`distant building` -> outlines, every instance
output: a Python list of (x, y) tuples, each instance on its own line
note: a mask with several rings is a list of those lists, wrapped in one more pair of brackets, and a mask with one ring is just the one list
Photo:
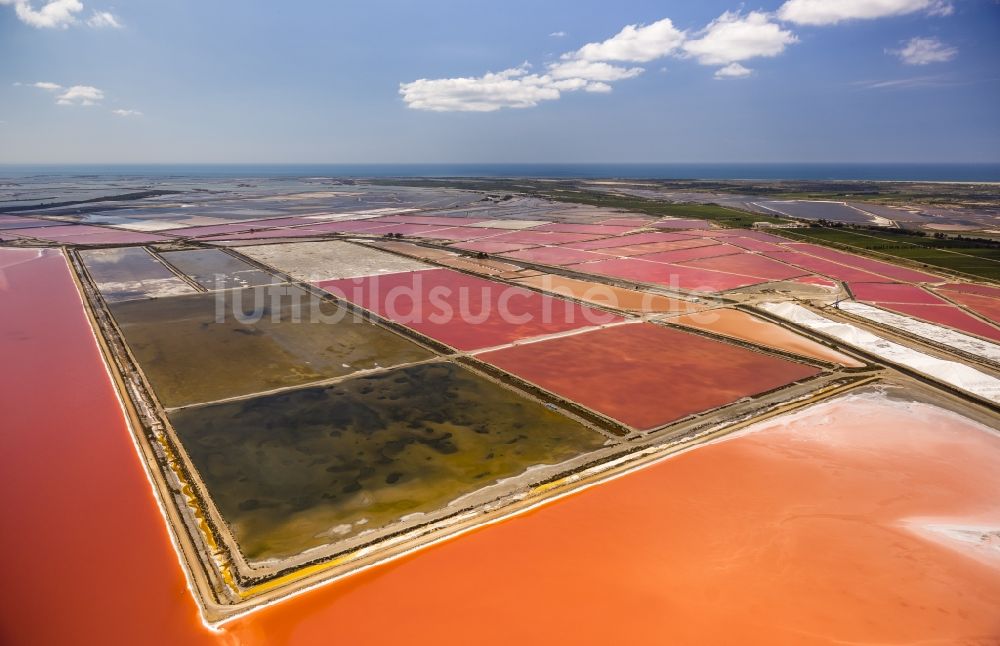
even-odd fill
[(808, 228), (809, 225), (806, 223), (794, 221), (796, 222), (770, 223), (772, 222), (754, 222), (752, 226), (756, 229), (762, 229), (766, 228), (779, 229)]

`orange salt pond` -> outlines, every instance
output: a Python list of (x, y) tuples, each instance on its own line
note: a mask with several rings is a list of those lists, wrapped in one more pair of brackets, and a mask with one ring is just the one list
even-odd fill
[(0, 326), (9, 370), (0, 374), (2, 485), (0, 548), (7, 556), (7, 584), (0, 600), (0, 642), (16, 644), (218, 644), (222, 645), (362, 643), (453, 644), (556, 643), (996, 643), (1000, 638), (1000, 563), (995, 546), (1000, 524), (1000, 441), (996, 433), (956, 414), (928, 404), (894, 400), (874, 392), (847, 396), (777, 419), (515, 517), (324, 586), (233, 621), (212, 632), (203, 627), (129, 435), (64, 259), (57, 250), (0, 250)]
[(758, 425), (752, 430), (679, 455), (514, 518), (360, 574), (228, 624), (223, 630), (238, 643), (314, 644), (335, 638), (340, 643), (460, 644), (473, 639), (480, 644), (540, 643), (699, 644), (960, 643), (992, 644), (1000, 638), (1000, 557), (983, 532), (1000, 530), (1000, 438), (983, 426), (933, 405), (896, 401), (873, 392), (848, 396)]
[(865, 364), (849, 356), (773, 323), (761, 319), (743, 311), (727, 308), (720, 308), (684, 315), (669, 319), (669, 323), (706, 331), (777, 349), (826, 362), (838, 364), (847, 367), (861, 367)]
[(611, 286), (600, 283), (578, 280), (550, 274), (542, 274), (524, 278), (514, 279), (516, 283), (549, 292), (560, 296), (567, 297), (601, 306), (639, 313), (685, 313), (703, 310), (705, 306), (697, 303), (644, 292)]

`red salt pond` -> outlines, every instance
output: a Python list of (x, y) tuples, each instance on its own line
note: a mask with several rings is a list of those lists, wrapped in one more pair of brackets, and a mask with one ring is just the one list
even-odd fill
[(688, 248), (665, 251), (657, 253), (643, 254), (641, 259), (647, 261), (667, 263), (672, 263), (711, 257), (742, 253), (743, 249), (724, 244), (715, 244), (711, 245), (704, 245)]
[(893, 282), (892, 279), (882, 276), (843, 265), (811, 255), (799, 252), (788, 251), (786, 252), (761, 252), (767, 257), (842, 281), (871, 282)]
[(788, 247), (793, 250), (803, 252), (841, 264), (866, 270), (901, 281), (910, 282), (941, 282), (941, 277), (889, 263), (875, 260), (854, 254), (842, 252), (826, 247), (805, 243), (789, 243)]
[(11, 644), (193, 644), (215, 640), (202, 626), (128, 430), (67, 265), (59, 251), (0, 249), (0, 324), (5, 370), (0, 373), (0, 410), (2, 414), (0, 488), (4, 493), (0, 507), (5, 529), (0, 534), (0, 550), (8, 556), (4, 568), (6, 583), (0, 608), (0, 642)]
[(741, 237), (750, 238), (760, 241), (769, 242), (780, 244), (788, 243), (789, 239), (760, 231), (750, 230), (731, 229), (729, 231), (732, 235)]
[(655, 284), (689, 291), (713, 293), (764, 282), (760, 279), (720, 272), (647, 261), (635, 258), (622, 258), (590, 263), (579, 269), (588, 273), (624, 279), (641, 283)]
[(731, 228), (729, 229), (698, 229), (686, 230), (684, 233), (688, 235), (714, 238), (727, 241), (731, 237), (737, 237), (742, 239), (749, 238), (760, 241), (778, 244), (791, 242), (787, 239), (770, 234), (754, 230)]
[(607, 256), (592, 252), (556, 247), (537, 247), (530, 249), (524, 249), (503, 254), (504, 257), (557, 266), (570, 265), (597, 260), (606, 259)]
[(940, 290), (941, 293), (949, 299), (958, 303), (977, 314), (997, 324), (1000, 324), (1000, 298), (995, 298), (969, 293), (957, 292), (949, 290)]
[(620, 317), (568, 301), (551, 297), (529, 290), (468, 275), (447, 269), (434, 269), (417, 272), (390, 274), (318, 282), (318, 286), (337, 296), (460, 350), (470, 350), (504, 344), (526, 338), (619, 321)]
[(640, 256), (651, 253), (656, 253), (662, 251), (671, 251), (676, 248), (674, 245), (683, 243), (677, 242), (650, 242), (652, 243), (630, 247), (613, 247), (609, 249), (595, 249), (594, 253), (602, 254), (606, 257), (617, 258), (629, 258), (633, 256)]
[(728, 255), (704, 258), (682, 263), (685, 266), (689, 267), (722, 271), (771, 280), (785, 280), (802, 276), (807, 272), (803, 270), (757, 254), (747, 253), (741, 253), (736, 255)]
[(580, 242), (573, 242), (562, 245), (571, 248), (585, 250), (602, 249), (660, 242), (671, 242), (683, 240), (691, 240), (690, 236), (679, 234), (654, 232), (637, 234)]
[(1000, 341), (1000, 329), (972, 316), (959, 308), (951, 305), (938, 305), (891, 303), (876, 303), (877, 306), (930, 322), (950, 327), (957, 330), (997, 341)]
[(1000, 287), (979, 284), (967, 283), (949, 283), (941, 286), (937, 289), (942, 289), (990, 297), (1000, 299)]
[(515, 346), (478, 355), (480, 359), (544, 388), (638, 429), (651, 429), (694, 413), (715, 408), (819, 373), (819, 369), (681, 331), (647, 323), (607, 327), (600, 330)]
[(897, 303), (919, 303), (933, 305), (947, 304), (943, 300), (916, 286), (908, 284), (880, 283), (861, 283), (853, 282), (848, 285), (852, 293), (857, 300), (872, 302)]
[(750, 237), (728, 236), (724, 238), (726, 242), (743, 248), (748, 250), (757, 251), (785, 251), (789, 250), (781, 245), (755, 239)]
[(599, 249), (593, 250), (597, 253), (621, 257), (640, 256), (661, 252), (691, 249), (699, 247), (709, 247), (716, 246), (716, 241), (709, 239), (694, 239), (663, 242), (653, 242), (642, 244)]
[[(518, 643), (643, 644), (993, 644), (1000, 640), (1000, 565), (989, 540), (975, 546), (976, 528), (1000, 528), (1000, 439), (971, 421), (930, 405), (895, 402), (871, 394), (846, 397), (759, 425), (752, 431), (677, 455), (607, 483), (315, 591), (227, 625), (224, 630), (239, 643), (330, 643), (463, 644), (509, 645)], [(971, 542), (952, 541), (937, 528), (972, 525)]]

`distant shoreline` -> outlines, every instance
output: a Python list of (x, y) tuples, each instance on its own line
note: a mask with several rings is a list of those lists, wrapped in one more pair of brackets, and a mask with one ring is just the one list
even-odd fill
[(697, 164), (595, 163), (564, 164), (546, 163), (514, 164), (469, 164), (0, 164), (0, 178), (46, 175), (61, 176), (204, 177), (314, 178), (321, 177), (353, 179), (423, 178), (427, 179), (468, 178), (523, 178), (568, 180), (607, 179), (611, 180), (770, 181), (838, 181), (962, 183), (1000, 184), (1000, 163), (734, 163)]

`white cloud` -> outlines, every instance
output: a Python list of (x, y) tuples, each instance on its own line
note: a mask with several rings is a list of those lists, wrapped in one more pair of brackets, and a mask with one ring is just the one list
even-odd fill
[(956, 84), (954, 82), (939, 76), (925, 76), (909, 78), (884, 80), (862, 81), (856, 82), (855, 85), (868, 89), (905, 89), (927, 87), (944, 87)]
[(71, 105), (88, 106), (93, 105), (104, 99), (104, 92), (92, 86), (75, 85), (67, 89), (57, 97), (57, 104), (62, 105)]
[(580, 78), (585, 80), (602, 82), (622, 80), (635, 77), (644, 72), (643, 68), (638, 67), (626, 68), (607, 63), (582, 60), (569, 60), (548, 65), (548, 72), (554, 79)]
[(95, 28), (108, 28), (119, 29), (123, 27), (123, 25), (114, 14), (106, 11), (94, 11), (91, 16), (87, 21), (88, 26)]
[(706, 65), (725, 65), (757, 57), (773, 57), (783, 52), (787, 45), (797, 42), (796, 36), (770, 19), (769, 15), (759, 12), (751, 12), (745, 15), (727, 11), (711, 23), (698, 34), (700, 38), (688, 40), (683, 44), (683, 49), (686, 54), (695, 57), (699, 63)]
[(111, 112), (117, 116), (126, 117), (137, 117), (142, 116), (143, 113), (141, 111), (130, 109), (116, 109)]
[(752, 74), (752, 70), (745, 67), (739, 63), (734, 62), (719, 69), (715, 72), (714, 77), (717, 79), (722, 79), (741, 78), (746, 77)]
[(575, 52), (564, 54), (562, 59), (575, 59), (591, 61), (615, 61), (646, 62), (669, 55), (678, 49), (684, 41), (684, 33), (674, 27), (670, 19), (663, 19), (648, 25), (628, 25), (611, 38), (599, 43), (588, 43)]
[[(439, 79), (421, 79), (400, 85), (399, 91), (408, 108), (435, 111), (470, 111), (487, 112), (507, 108), (526, 108), (560, 98), (564, 92), (579, 91), (604, 94), (612, 91), (612, 82), (633, 78), (644, 72), (644, 67), (617, 65), (613, 62), (647, 62), (668, 56), (695, 56), (702, 63), (725, 65), (756, 56), (775, 56), (796, 39), (791, 33), (770, 22), (766, 15), (755, 12), (745, 16), (727, 12), (699, 33), (700, 37), (689, 52), (685, 45), (686, 34), (676, 28), (668, 18), (646, 25), (629, 25), (607, 40), (586, 44), (574, 51), (563, 54), (559, 61), (547, 64), (545, 73), (530, 73), (528, 64), (483, 76)], [(746, 76), (751, 72), (742, 66), (729, 65), (718, 73), (719, 78)]]
[(533, 107), (542, 101), (558, 99), (561, 91), (551, 85), (551, 79), (543, 80), (538, 74), (528, 74), (526, 65), (496, 73), (488, 73), (479, 77), (465, 77), (445, 79), (421, 79), (408, 83), (401, 83), (399, 91), (409, 108), (434, 111), (466, 111), (487, 112), (505, 108), (522, 108)]
[(830, 25), (844, 21), (870, 19), (902, 15), (922, 11), (932, 15), (950, 15), (954, 8), (948, 0), (788, 0), (778, 9), (778, 17), (782, 20), (798, 24), (811, 25)]
[[(12, 5), (18, 18), (23, 22), (37, 28), (65, 28), (77, 22), (77, 15), (85, 8), (80, 0), (43, 0), (36, 10), (36, 0), (0, 0), (0, 5)], [(85, 23), (94, 28), (122, 28), (123, 26), (119, 19), (111, 12), (94, 10)]]
[(562, 38), (566, 36), (567, 35), (565, 31), (557, 31), (550, 33), (549, 36), (555, 38)]
[[(400, 84), (399, 91), (409, 108), (436, 111), (493, 111), (505, 108), (529, 108), (545, 101), (558, 100), (564, 92), (579, 91), (598, 93), (611, 92), (613, 82), (637, 77), (645, 68), (621, 63), (647, 63), (668, 57), (692, 59), (703, 65), (716, 66), (715, 79), (732, 79), (750, 77), (754, 71), (742, 64), (749, 59), (776, 57), (798, 41), (797, 36), (778, 20), (799, 24), (821, 25), (850, 20), (871, 19), (917, 12), (946, 15), (954, 11), (949, 0), (786, 0), (777, 13), (758, 11), (726, 11), (698, 32), (678, 29), (668, 17), (649, 24), (630, 24), (605, 41), (587, 43), (575, 50), (562, 54), (557, 62), (547, 64), (544, 73), (531, 73), (527, 65), (473, 77), (422, 79)], [(908, 63), (918, 65), (952, 59), (958, 51), (933, 39), (913, 39), (900, 50), (892, 52)], [(551, 37), (564, 37), (566, 32), (552, 32)]]
[(928, 37), (915, 37), (907, 41), (897, 50), (887, 50), (887, 53), (895, 55), (904, 63), (910, 65), (925, 65), (933, 63), (946, 62), (956, 58), (959, 49), (947, 45), (936, 38)]
[(62, 89), (62, 86), (58, 84), (50, 82), (36, 82), (32, 84), (33, 87), (49, 91), (54, 91)]
[(583, 65), (574, 76), (568, 67), (563, 68), (564, 63), (555, 63), (549, 66), (550, 72), (545, 74), (529, 73), (530, 66), (526, 64), (495, 73), (488, 73), (479, 77), (466, 77), (443, 79), (421, 79), (408, 83), (401, 83), (399, 91), (409, 108), (442, 112), (453, 111), (491, 112), (504, 108), (524, 108), (535, 107), (541, 102), (559, 99), (563, 92), (581, 91), (601, 93), (611, 92), (611, 86), (604, 81), (628, 78), (642, 72), (639, 68), (627, 69), (605, 64), (591, 67)]
[(83, 10), (83, 4), (78, 0), (49, 0), (36, 9), (34, 3), (30, 0), (0, 0), (0, 4), (13, 5), (17, 16), (22, 22), (37, 28), (65, 28), (76, 21), (75, 15)]

